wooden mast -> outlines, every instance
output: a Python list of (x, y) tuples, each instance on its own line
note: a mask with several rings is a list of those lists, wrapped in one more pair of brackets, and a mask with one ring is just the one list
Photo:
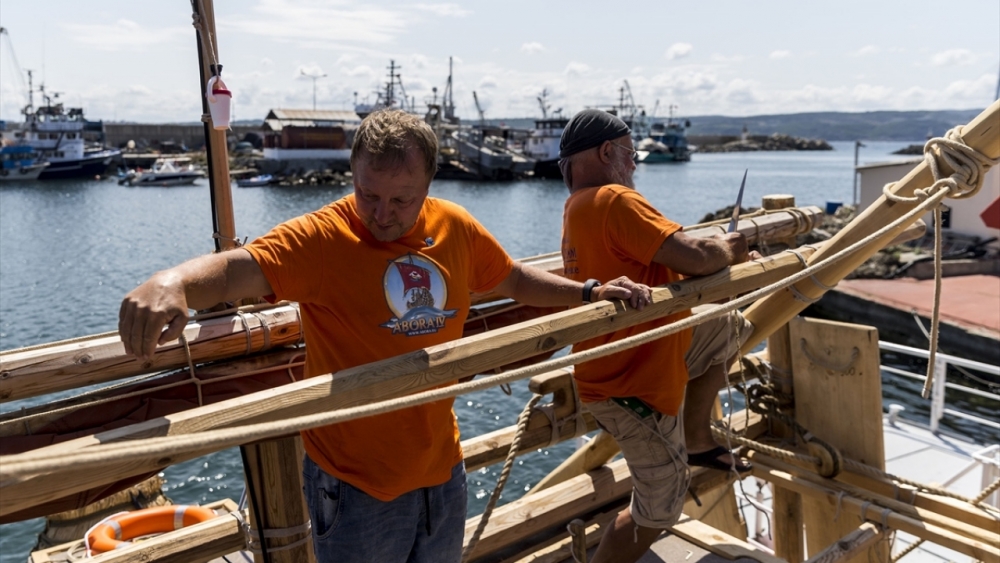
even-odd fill
[(218, 61), (218, 45), (215, 30), (214, 10), (212, 0), (192, 0), (192, 8), (200, 22), (199, 31), (196, 35), (198, 51), (200, 76), (199, 92), (201, 92), (202, 109), (203, 113), (202, 118), (205, 134), (207, 163), (211, 194), (215, 247), (216, 251), (229, 250), (238, 246), (236, 235), (235, 223), (230, 184), (227, 139), (226, 130), (216, 130), (211, 120), (207, 99), (204, 94), (207, 82), (211, 77), (221, 73), (222, 65), (217, 65), (212, 61)]
[[(300, 436), (295, 435), (240, 447), (251, 505), (251, 526), (256, 532), (258, 540), (254, 542), (259, 551), (254, 552), (255, 563), (286, 563), (314, 561), (308, 526), (308, 517), (301, 489), (301, 478), (303, 449)], [(212, 207), (215, 247), (216, 252), (234, 249), (240, 245), (236, 232), (230, 180), (226, 130), (216, 130), (212, 124), (206, 96), (201, 94)], [(222, 71), (222, 65), (218, 63), (218, 45), (212, 0), (191, 0), (194, 11), (200, 18), (200, 26), (197, 34), (201, 81), (199, 91), (203, 92), (209, 79)], [(268, 530), (285, 530), (287, 534), (272, 538), (267, 537)]]

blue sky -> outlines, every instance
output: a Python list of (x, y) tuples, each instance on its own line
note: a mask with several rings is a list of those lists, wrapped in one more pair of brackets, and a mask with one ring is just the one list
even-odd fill
[[(837, 2), (678, 2), (634, 0), (630, 2), (557, 1), (371, 2), (292, 0), (215, 0), (218, 40), (224, 80), (234, 93), (236, 119), (261, 119), (270, 108), (312, 108), (313, 81), (301, 74), (328, 75), (315, 81), (318, 108), (353, 108), (354, 91), (362, 101), (382, 84), (390, 58), (400, 65), (404, 87), (420, 103), (445, 86), (449, 55), (454, 57), (454, 93), (459, 115), (471, 119), (476, 115), (471, 92), (476, 91), (488, 117), (538, 117), (537, 94), (546, 88), (553, 106), (569, 114), (589, 106), (613, 104), (625, 79), (638, 103), (662, 116), (675, 104), (678, 115), (748, 115), (801, 112), (985, 108), (994, 98), (1000, 71), (1000, 1), (986, 0), (882, 2), (844, 0)], [(148, 122), (196, 121), (200, 114), (199, 82), (190, 4), (187, 0), (3, 0), (0, 21), (10, 34), (0, 47), (0, 118), (16, 119), (25, 98), (11, 55), (10, 44), (18, 62), (70, 106), (84, 106), (88, 118)]]

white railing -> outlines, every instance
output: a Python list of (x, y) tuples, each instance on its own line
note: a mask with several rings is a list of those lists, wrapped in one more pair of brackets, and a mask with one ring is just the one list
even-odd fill
[[(945, 407), (945, 390), (949, 388), (969, 394), (994, 400), (1000, 402), (1000, 395), (952, 383), (947, 383), (947, 369), (949, 365), (961, 367), (1000, 377), (1000, 367), (957, 357), (938, 352), (936, 356), (931, 398), (931, 408), (929, 425), (932, 432), (937, 432), (941, 421), (945, 414), (994, 428), (1000, 429), (1000, 423)], [(880, 349), (926, 359), (929, 359), (929, 351), (887, 342), (879, 341)], [(888, 366), (882, 365), (881, 369), (887, 372), (917, 380), (924, 381), (927, 377)]]

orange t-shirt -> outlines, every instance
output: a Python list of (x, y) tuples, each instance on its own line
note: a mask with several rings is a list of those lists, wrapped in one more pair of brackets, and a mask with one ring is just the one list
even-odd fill
[[(354, 195), (349, 195), (320, 209), (282, 224), (246, 246), (264, 272), (274, 292), (273, 299), (297, 301), (300, 305), (307, 352), (305, 371), (307, 377), (330, 373), (461, 338), (470, 303), (470, 292), (489, 291), (509, 275), (514, 263), (495, 239), (462, 206), (428, 197), (413, 228), (395, 242), (380, 242), (373, 238), (357, 215)], [(453, 398), (379, 415), (301, 432), (308, 455), (325, 471), (386, 502), (410, 491), (447, 482), (452, 468), (462, 459), (459, 431), (452, 407)]]
[[(620, 185), (607, 185), (574, 191), (566, 201), (564, 212), (562, 252), (566, 277), (583, 282), (591, 278), (606, 282), (623, 275), (639, 283), (656, 286), (681, 280), (681, 275), (652, 260), (664, 241), (682, 227), (665, 218), (637, 191)], [(590, 403), (611, 398), (638, 397), (661, 413), (676, 416), (683, 399), (688, 376), (684, 356), (690, 345), (692, 330), (686, 330), (631, 349), (576, 365), (575, 374), (581, 399)], [(670, 316), (578, 343), (572, 349), (576, 352), (621, 339), (688, 317), (691, 311), (683, 311)]]

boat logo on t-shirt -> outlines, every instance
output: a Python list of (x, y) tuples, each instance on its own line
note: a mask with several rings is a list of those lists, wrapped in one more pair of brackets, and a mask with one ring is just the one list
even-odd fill
[(444, 310), (436, 306), (446, 304), (448, 290), (444, 277), (436, 264), (426, 257), (408, 253), (389, 262), (383, 278), (384, 293), (388, 306), (395, 316), (380, 326), (391, 329), (393, 334), (401, 334), (411, 336), (435, 333), (444, 327), (447, 319), (456, 316), (457, 310)]

